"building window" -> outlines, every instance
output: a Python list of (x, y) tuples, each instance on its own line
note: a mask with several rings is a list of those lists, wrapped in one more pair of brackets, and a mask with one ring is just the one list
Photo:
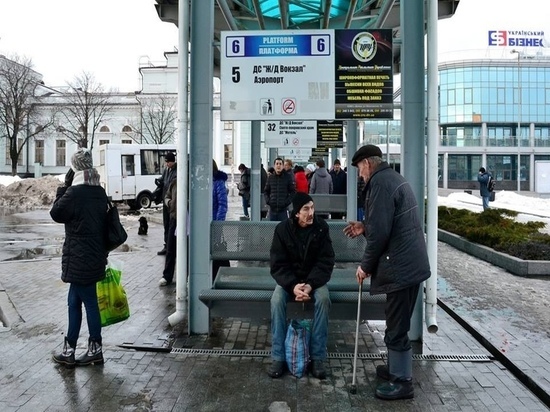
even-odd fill
[(100, 132), (105, 133), (109, 133), (110, 131), (110, 129), (106, 126), (102, 126), (99, 131)]
[[(517, 155), (487, 155), (487, 168), (492, 174), (497, 181), (517, 181)], [(521, 158), (520, 177), (521, 181), (527, 181), (529, 176), (529, 156), (523, 156), (522, 154)]]
[(123, 155), (121, 156), (122, 164), (122, 171), (123, 177), (134, 176), (135, 172), (134, 155)]
[(123, 144), (131, 144), (133, 143), (132, 140), (130, 140), (122, 139), (121, 142)]
[[(12, 163), (10, 153), (10, 146), (8, 140), (6, 139), (7, 144), (6, 145), (6, 165), (12, 165)], [(22, 157), (22, 153), (21, 148), (23, 144), (23, 139), (18, 139), (18, 144), (19, 154), (17, 164), (21, 166)]]
[(449, 155), (448, 166), (448, 181), (468, 181), (477, 180), (477, 176), (479, 169), (481, 166), (481, 155)]
[(228, 144), (224, 145), (224, 164), (225, 166), (229, 166), (233, 164), (233, 146)]
[(66, 164), (66, 141), (64, 140), (56, 140), (56, 166), (65, 166)]
[(111, 142), (107, 139), (101, 139), (100, 138), (99, 143), (100, 146), (105, 144), (109, 144)]
[(233, 130), (233, 121), (224, 121), (224, 130)]
[(42, 166), (44, 163), (44, 140), (35, 140), (35, 163), (40, 163)]
[(130, 133), (133, 132), (132, 128), (129, 126), (127, 125), (122, 128), (122, 132)]

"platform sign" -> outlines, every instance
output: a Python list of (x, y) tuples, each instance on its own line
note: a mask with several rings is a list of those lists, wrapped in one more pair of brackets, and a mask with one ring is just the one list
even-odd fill
[(270, 148), (312, 148), (316, 146), (317, 142), (317, 121), (299, 121), (295, 120), (279, 121), (265, 121), (265, 147)]
[(254, 31), (233, 31), (221, 32), (221, 119), (225, 121), (242, 120), (262, 120), (266, 121), (287, 120), (383, 119), (393, 118), (392, 29), (364, 30), (342, 30)]
[(222, 32), (221, 47), (221, 117), (223, 121), (238, 120), (275, 120), (288, 119), (303, 120), (330, 119), (334, 117), (335, 92), (334, 81), (334, 30), (301, 30), (297, 31), (232, 31)]

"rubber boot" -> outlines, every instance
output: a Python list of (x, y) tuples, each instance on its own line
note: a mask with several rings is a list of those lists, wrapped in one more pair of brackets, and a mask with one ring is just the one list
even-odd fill
[(407, 351), (401, 352), (390, 350), (388, 352), (388, 357), (391, 358), (391, 363), (389, 363), (389, 370), (390, 380), (387, 382), (380, 385), (376, 388), (375, 395), (378, 398), (386, 400), (410, 399), (414, 397), (414, 390), (412, 382), (412, 348)]
[(58, 363), (64, 365), (68, 369), (73, 369), (75, 366), (75, 348), (70, 346), (67, 339), (65, 337), (63, 349), (61, 353), (53, 356), (53, 360)]
[(104, 359), (102, 353), (102, 346), (97, 342), (93, 341), (89, 341), (88, 350), (83, 355), (76, 359), (76, 366), (100, 365), (104, 364)]

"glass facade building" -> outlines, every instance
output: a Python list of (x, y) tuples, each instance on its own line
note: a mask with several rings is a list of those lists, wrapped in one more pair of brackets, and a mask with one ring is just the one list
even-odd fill
[[(527, 59), (520, 53), (517, 58), (501, 60), (467, 60), (439, 64), (439, 122), (440, 126), (439, 151), (440, 187), (478, 189), (477, 174), (481, 166), (486, 167), (497, 180), (499, 189), (516, 190), (518, 175), (518, 156), (520, 160), (519, 175), (521, 190), (534, 190), (534, 165), (537, 160), (550, 160), (550, 59), (540, 56)], [(386, 134), (394, 144), (400, 135), (386, 132), (391, 129), (399, 129), (399, 121), (386, 122), (365, 122), (363, 135), (366, 142), (384, 145)]]

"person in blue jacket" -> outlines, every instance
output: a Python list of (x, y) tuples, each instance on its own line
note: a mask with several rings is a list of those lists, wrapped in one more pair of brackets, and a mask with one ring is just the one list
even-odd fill
[(488, 188), (488, 184), (491, 177), (491, 174), (487, 172), (485, 168), (481, 167), (478, 174), (478, 181), (480, 185), (480, 195), (482, 198), (483, 206), (484, 211), (489, 208), (490, 192)]
[(213, 159), (213, 221), (225, 221), (227, 213), (228, 207), (228, 196), (226, 183), (229, 176), (224, 172), (218, 169), (217, 164)]

